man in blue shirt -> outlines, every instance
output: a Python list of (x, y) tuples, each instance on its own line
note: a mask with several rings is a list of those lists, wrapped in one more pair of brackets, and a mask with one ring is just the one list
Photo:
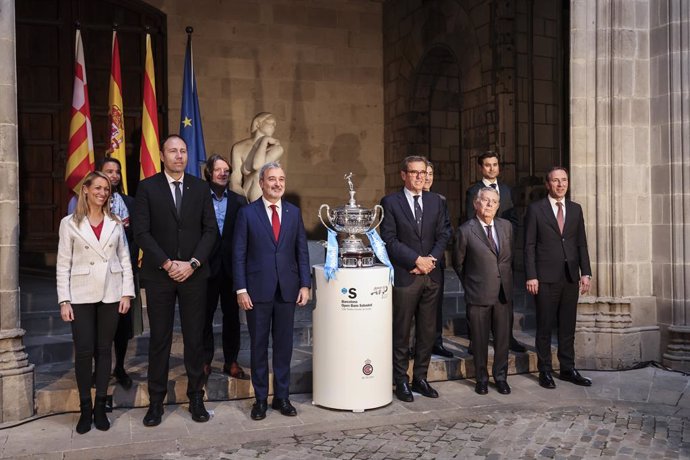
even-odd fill
[(210, 375), (214, 351), (213, 319), (219, 300), (223, 314), (222, 331), (222, 342), (224, 359), (223, 372), (234, 378), (245, 378), (245, 373), (236, 361), (240, 346), (240, 333), (239, 310), (232, 284), (232, 243), (235, 220), (238, 210), (246, 203), (246, 199), (240, 195), (229, 190), (230, 165), (222, 156), (215, 154), (208, 159), (203, 173), (209, 186), (219, 231), (217, 242), (209, 261), (211, 274), (208, 280), (206, 314), (206, 322), (204, 330), (204, 372), (206, 376)]

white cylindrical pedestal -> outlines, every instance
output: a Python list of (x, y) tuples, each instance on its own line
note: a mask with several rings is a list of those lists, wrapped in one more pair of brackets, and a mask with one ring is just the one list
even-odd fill
[(392, 288), (389, 278), (389, 268), (384, 266), (376, 266), (368, 268), (342, 268), (337, 271), (336, 278), (326, 282), (323, 265), (314, 266), (316, 285), (316, 305), (313, 314), (313, 403), (330, 408), (350, 410), (357, 412), (386, 405), (392, 401)]

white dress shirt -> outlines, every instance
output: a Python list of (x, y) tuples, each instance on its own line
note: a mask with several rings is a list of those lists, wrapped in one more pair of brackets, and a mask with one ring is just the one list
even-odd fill
[(559, 201), (563, 204), (562, 208), (564, 221), (565, 221), (566, 213), (565, 198), (561, 199), (562, 200), (557, 200), (553, 198), (549, 195), (548, 198), (549, 201), (553, 212), (555, 217), (557, 218), (558, 210), (557, 201)]
[(167, 182), (168, 180), (170, 190), (173, 198), (173, 202), (177, 205), (175, 201), (175, 191), (176, 187), (174, 183), (175, 181), (180, 182), (180, 187), (181, 197), (184, 193), (183, 189), (184, 177), (184, 172), (182, 175), (179, 179), (175, 179), (173, 178), (165, 172), (164, 172)]
[[(412, 212), (412, 215), (415, 216), (414, 193), (405, 187), (404, 189), (404, 193), (409, 205)], [(418, 196), (420, 196), (419, 200), (418, 201), (419, 205), (423, 213), (422, 193), (424, 192), (420, 192)]]
[(484, 233), (486, 236), (486, 227), (490, 225), (491, 225), (491, 232), (493, 237), (494, 243), (495, 241), (497, 251), (501, 250), (500, 249), (500, 244), (497, 233), (496, 228), (494, 224), (495, 221), (493, 220), (488, 224), (487, 224), (483, 221), (479, 219), (478, 219), (482, 227)]

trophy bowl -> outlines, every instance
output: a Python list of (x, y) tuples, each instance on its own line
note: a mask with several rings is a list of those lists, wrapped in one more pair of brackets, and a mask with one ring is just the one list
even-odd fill
[[(347, 268), (369, 267), (374, 265), (374, 253), (371, 247), (365, 246), (362, 240), (356, 236), (365, 234), (379, 226), (383, 219), (383, 209), (380, 205), (376, 205), (372, 208), (363, 208), (357, 204), (354, 198), (355, 192), (351, 180), (352, 172), (344, 177), (348, 181), (350, 198), (348, 204), (333, 209), (327, 204), (321, 204), (318, 213), (319, 219), (324, 226), (338, 233), (349, 235), (341, 243), (339, 247), (339, 266)], [(324, 210), (326, 219), (324, 221)]]

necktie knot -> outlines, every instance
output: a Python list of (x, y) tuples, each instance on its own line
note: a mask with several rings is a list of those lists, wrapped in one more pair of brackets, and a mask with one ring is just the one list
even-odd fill
[(494, 189), (497, 189), (497, 183), (491, 183), (490, 186), (491, 187)]

